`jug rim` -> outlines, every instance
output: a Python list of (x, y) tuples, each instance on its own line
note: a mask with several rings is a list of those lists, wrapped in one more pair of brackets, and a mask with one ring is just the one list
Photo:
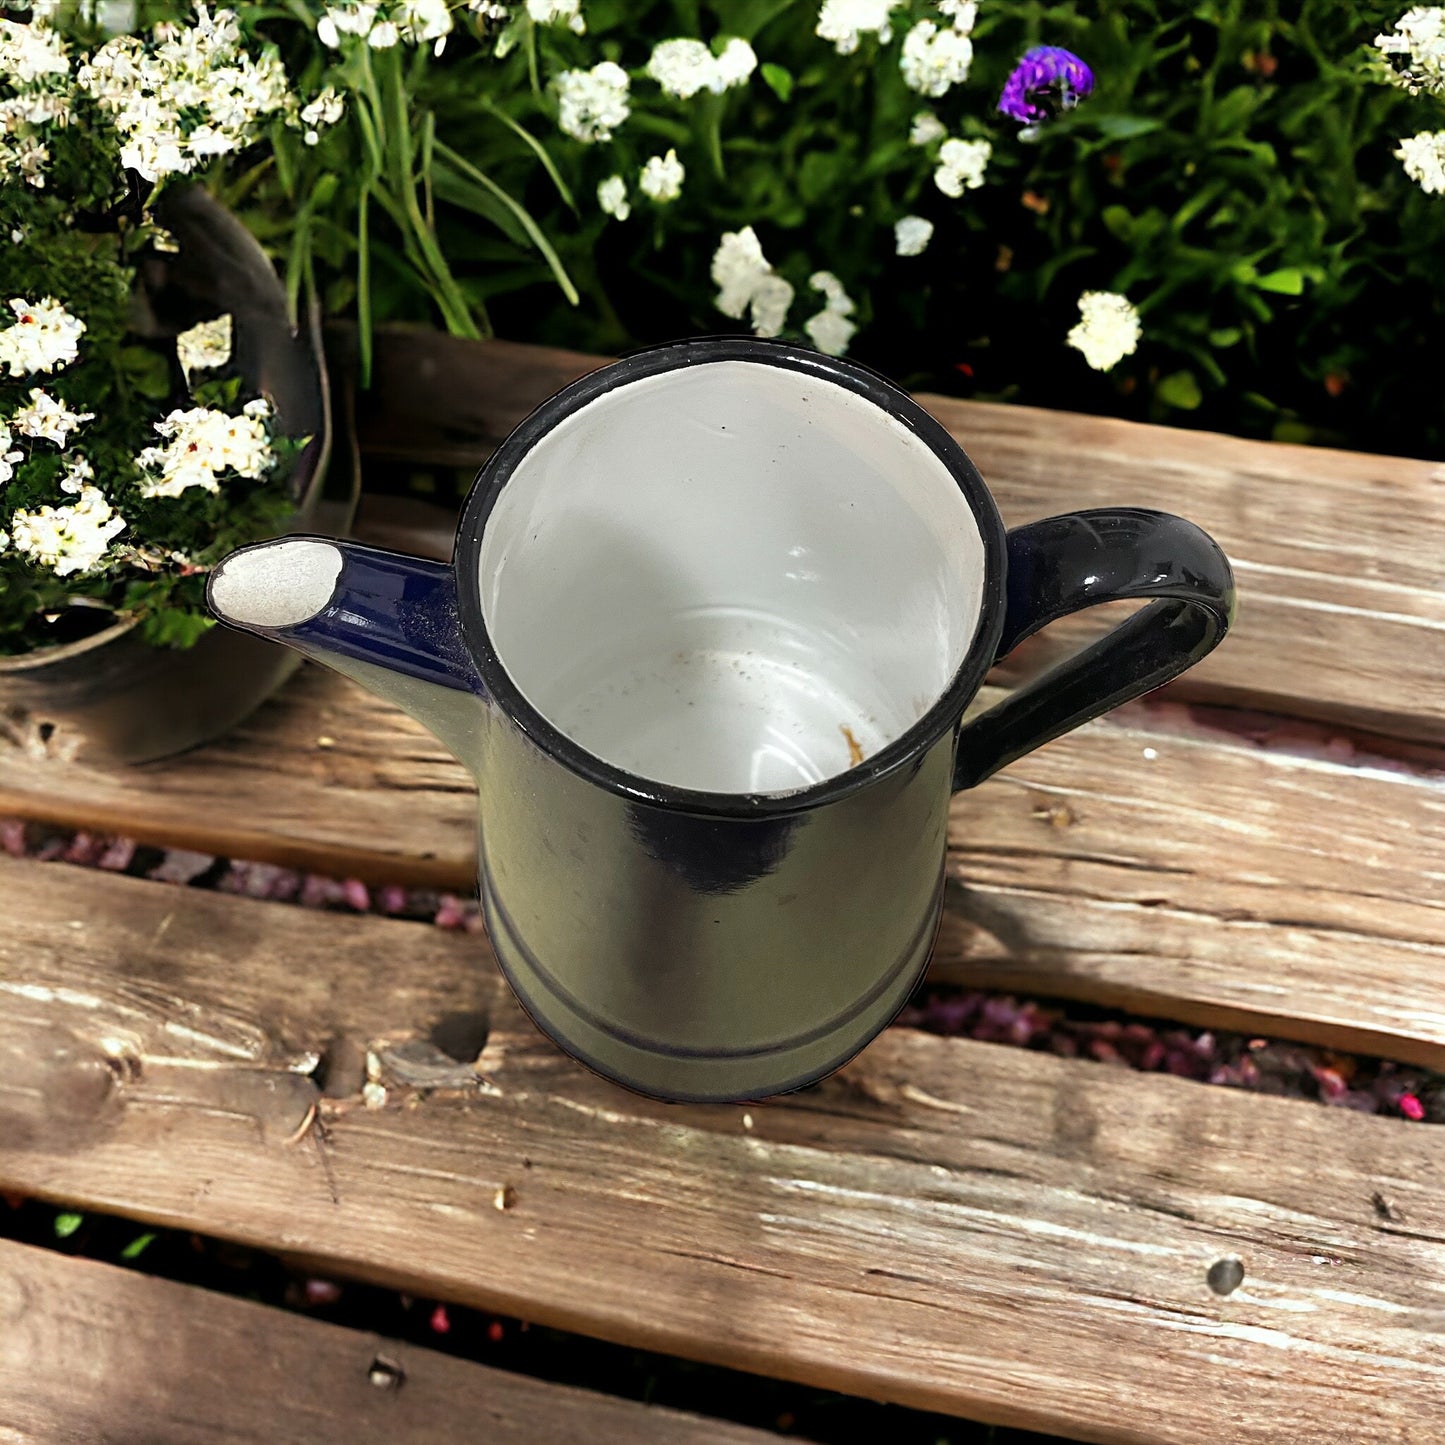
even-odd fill
[[(800, 813), (854, 794), (925, 755), (951, 730), (958, 731), (965, 711), (994, 662), (1005, 619), (1007, 556), (1006, 533), (998, 507), (972, 460), (948, 430), (904, 390), (867, 366), (772, 338), (712, 334), (679, 339), (633, 352), (570, 383), (534, 409), (481, 466), (462, 509), (453, 557), (461, 632), (488, 695), (534, 745), (584, 779), (624, 798), (673, 811), (726, 818), (758, 818)], [(704, 791), (652, 780), (607, 762), (568, 736), (542, 713), (516, 685), (492, 642), (483, 609), (480, 558), (489, 519), (511, 476), (539, 439), (570, 414), (611, 391), (670, 370), (721, 361), (742, 361), (799, 371), (844, 388), (880, 408), (918, 437), (947, 469), (969, 505), (983, 545), (983, 571), (979, 615), (967, 652), (943, 692), (919, 719), (871, 757), (845, 771), (790, 791), (761, 793)]]

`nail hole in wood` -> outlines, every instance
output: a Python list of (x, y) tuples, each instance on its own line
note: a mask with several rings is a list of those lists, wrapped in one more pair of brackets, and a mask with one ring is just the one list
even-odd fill
[(404, 1383), (405, 1375), (399, 1363), (387, 1357), (378, 1355), (373, 1360), (369, 1368), (368, 1375), (369, 1382), (378, 1389), (397, 1390)]
[(1225, 1257), (1216, 1261), (1209, 1267), (1206, 1277), (1209, 1288), (1217, 1295), (1226, 1296), (1234, 1292), (1244, 1280), (1245, 1272), (1241, 1261), (1235, 1257)]

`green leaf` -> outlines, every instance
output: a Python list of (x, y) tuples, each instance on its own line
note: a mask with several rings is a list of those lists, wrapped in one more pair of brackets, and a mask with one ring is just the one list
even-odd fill
[(1095, 114), (1088, 117), (1090, 126), (1101, 136), (1109, 140), (1121, 141), (1158, 132), (1166, 128), (1161, 120), (1124, 114), (1114, 115), (1101, 115)]
[(1236, 344), (1242, 339), (1243, 333), (1240, 328), (1221, 328), (1209, 331), (1208, 336), (1211, 345), (1219, 349), (1225, 349)]
[(152, 1232), (147, 1232), (138, 1236), (133, 1240), (121, 1251), (120, 1256), (122, 1260), (130, 1261), (139, 1257), (150, 1244), (154, 1242), (156, 1235)]
[(1203, 398), (1197, 381), (1192, 372), (1183, 369), (1162, 379), (1156, 387), (1156, 397), (1167, 405), (1184, 410), (1195, 410), (1201, 403)]
[(1119, 203), (1104, 208), (1100, 214), (1100, 219), (1106, 228), (1117, 238), (1127, 242), (1131, 236), (1135, 219), (1127, 208)]
[(164, 399), (170, 391), (170, 370), (164, 357), (144, 346), (128, 346), (121, 349), (117, 358), (119, 366), (131, 387), (142, 396), (152, 400)]
[(786, 104), (792, 95), (794, 80), (791, 72), (781, 65), (769, 62), (762, 65), (760, 72), (763, 80), (779, 99)]
[(1295, 296), (1303, 294), (1306, 277), (1298, 267), (1287, 267), (1278, 269), (1256, 278), (1254, 284), (1259, 289), (1276, 293)]
[(53, 1226), (56, 1237), (62, 1239), (68, 1238), (75, 1234), (83, 1222), (84, 1215), (74, 1212), (65, 1212), (57, 1215), (54, 1220)]

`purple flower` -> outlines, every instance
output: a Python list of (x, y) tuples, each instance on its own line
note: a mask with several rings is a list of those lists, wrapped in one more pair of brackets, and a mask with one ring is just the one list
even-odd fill
[[(1094, 83), (1093, 73), (1085, 62), (1070, 51), (1058, 47), (1042, 46), (1028, 50), (1009, 76), (999, 99), (998, 110), (1025, 125), (1035, 124), (1046, 119), (1057, 110), (1067, 110), (1091, 93)], [(1043, 104), (1036, 103), (1036, 97), (1043, 100)]]

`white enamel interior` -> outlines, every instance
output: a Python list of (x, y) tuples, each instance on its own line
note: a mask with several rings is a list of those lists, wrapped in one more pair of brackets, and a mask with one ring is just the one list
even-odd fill
[(497, 655), (517, 687), (550, 722), (592, 754), (645, 780), (714, 792), (779, 794), (838, 774), (897, 739), (939, 699), (969, 651), (981, 608), (985, 548), (970, 507), (941, 458), (887, 411), (840, 385), (790, 368), (729, 359), (690, 365), (619, 386), (575, 411), (542, 437), (512, 473), (489, 517), (480, 557), (482, 608)]

